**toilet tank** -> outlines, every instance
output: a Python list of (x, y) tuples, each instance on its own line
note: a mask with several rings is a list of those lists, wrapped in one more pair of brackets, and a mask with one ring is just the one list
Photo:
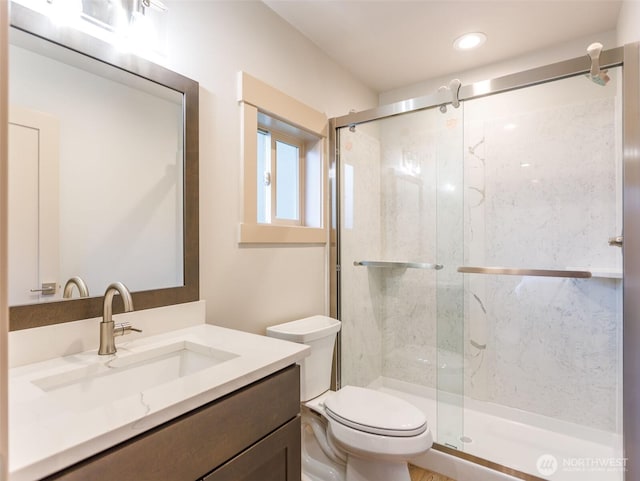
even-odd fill
[(301, 401), (307, 401), (314, 398), (330, 389), (333, 355), (336, 336), (341, 326), (340, 321), (326, 316), (318, 315), (273, 326), (267, 328), (267, 336), (308, 345), (312, 348), (309, 356), (299, 362), (301, 369)]

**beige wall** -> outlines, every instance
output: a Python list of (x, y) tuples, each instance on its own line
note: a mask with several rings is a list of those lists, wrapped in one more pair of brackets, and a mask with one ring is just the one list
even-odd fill
[(7, 4), (6, 0), (0, 0), (0, 480), (7, 480), (8, 440), (8, 407), (7, 402), (8, 354), (7, 335), (8, 329), (7, 282), (7, 142), (8, 134), (7, 69), (8, 62), (7, 55)]
[(617, 31), (617, 37), (618, 45), (623, 45), (627, 43), (635, 42), (640, 40), (640, 2), (637, 0), (625, 0), (622, 4), (618, 18)]
[(208, 2), (168, 1), (168, 67), (200, 82), (200, 260), (201, 298), (207, 300), (207, 322), (262, 334), (267, 325), (327, 311), (327, 263), (325, 247), (239, 247), (237, 241), (241, 215), (240, 108), (237, 102), (236, 80), (238, 71), (244, 71), (331, 117), (347, 113), (351, 109), (362, 110), (376, 105), (378, 96), (332, 61), (313, 44), (259, 1)]

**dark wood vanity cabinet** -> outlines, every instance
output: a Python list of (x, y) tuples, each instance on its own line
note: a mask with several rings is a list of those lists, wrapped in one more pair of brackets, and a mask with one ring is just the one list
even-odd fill
[(301, 427), (299, 416), (276, 431), (203, 478), (204, 481), (300, 481), (300, 431)]
[(291, 366), (248, 386), (83, 461), (49, 477), (45, 480), (82, 481), (301, 481), (301, 439), (299, 408), (299, 366)]

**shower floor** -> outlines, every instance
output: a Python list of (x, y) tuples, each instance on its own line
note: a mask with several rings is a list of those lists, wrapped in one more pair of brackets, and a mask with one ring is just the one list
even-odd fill
[[(368, 387), (393, 394), (413, 404), (424, 412), (436, 441), (439, 436), (458, 440), (457, 448), (472, 455), (530, 474), (554, 481), (623, 481), (621, 439), (618, 435), (491, 403), (465, 398), (462, 419), (455, 403), (441, 403), (441, 410), (451, 410), (451, 422), (441, 420), (442, 425), (438, 431), (436, 393), (434, 389), (388, 378), (380, 378)], [(420, 460), (414, 463), (420, 466)]]

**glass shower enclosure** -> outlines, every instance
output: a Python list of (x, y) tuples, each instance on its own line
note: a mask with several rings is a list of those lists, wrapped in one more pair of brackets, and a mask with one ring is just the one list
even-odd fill
[(423, 100), (425, 106), (400, 112), (393, 108), (339, 118), (336, 133), (336, 205), (338, 285), (336, 296), (337, 314), (341, 321), (339, 384), (370, 387), (402, 397), (424, 410), (438, 449), (530, 479), (622, 481), (625, 473), (622, 435), (623, 257), (619, 243), (623, 224), (623, 132), (622, 67), (610, 67), (606, 86), (595, 82), (581, 70), (543, 82), (534, 81), (514, 89), (494, 89), (481, 83), (456, 107), (442, 100), (444, 92)]

